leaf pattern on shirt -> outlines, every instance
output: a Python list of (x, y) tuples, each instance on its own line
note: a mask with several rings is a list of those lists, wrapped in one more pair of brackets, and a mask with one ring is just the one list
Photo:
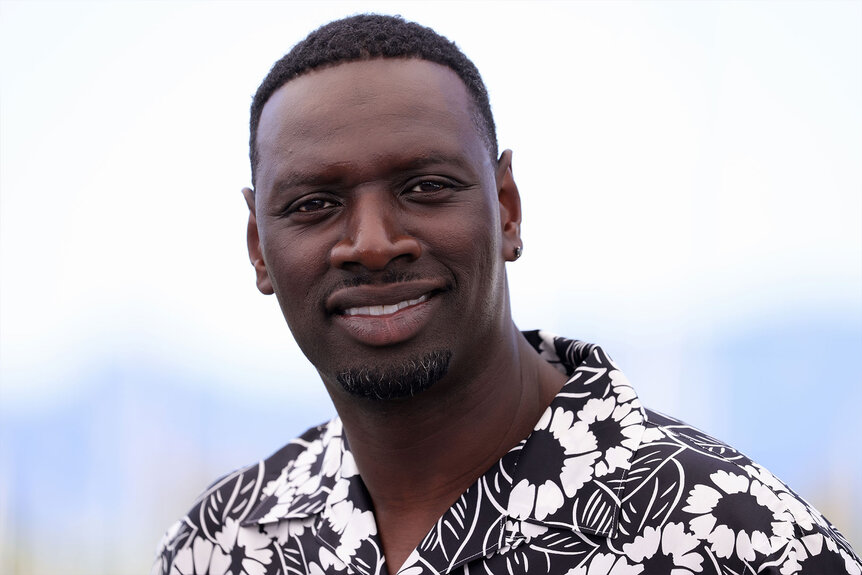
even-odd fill
[[(525, 336), (543, 357), (569, 376), (568, 382), (536, 424), (533, 432), (484, 474), (445, 512), (398, 571), (403, 575), (434, 573), (556, 573), (568, 575), (708, 574), (712, 575), (838, 573), (862, 575), (862, 564), (842, 535), (820, 514), (773, 475), (731, 447), (676, 419), (642, 408), (631, 384), (599, 347), (538, 332), (525, 332)], [(369, 575), (387, 573), (371, 502), (352, 457), (338, 418), (303, 434), (268, 459), (228, 475), (206, 490), (188, 514), (165, 533), (153, 570), (153, 574), (212, 575), (266, 575), (350, 573)]]

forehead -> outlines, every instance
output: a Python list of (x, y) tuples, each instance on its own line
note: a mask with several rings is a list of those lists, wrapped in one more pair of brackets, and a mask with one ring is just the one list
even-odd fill
[(258, 187), (265, 187), (288, 170), (317, 165), (350, 164), (356, 167), (370, 166), (387, 157), (454, 156), (483, 168), (491, 165), (487, 150), (474, 121), (474, 107), (466, 87), (456, 73), (445, 66), (419, 59), (377, 59), (342, 64), (312, 71), (290, 81), (274, 93), (263, 109), (257, 134), (259, 161)]

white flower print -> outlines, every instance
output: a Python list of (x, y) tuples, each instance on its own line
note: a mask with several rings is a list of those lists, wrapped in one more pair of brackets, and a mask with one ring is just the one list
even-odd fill
[[(515, 485), (510, 496), (509, 510), (513, 517), (523, 519), (532, 515), (540, 521), (562, 508), (566, 497), (573, 497), (578, 490), (595, 476), (602, 477), (618, 469), (626, 467), (638, 445), (644, 428), (642, 414), (634, 402), (619, 405), (615, 395), (610, 397), (589, 399), (576, 414), (561, 407), (547, 409), (534, 428), (534, 434), (549, 433), (558, 444), (562, 452), (561, 470), (558, 477), (541, 477), (539, 481), (533, 482), (525, 478)], [(597, 424), (605, 426), (601, 432), (606, 437), (614, 426), (619, 436), (618, 440), (601, 452), (594, 432), (591, 427)], [(625, 391), (626, 386), (621, 384), (620, 389)]]
[(191, 547), (186, 547), (180, 550), (174, 560), (171, 571), (171, 575), (225, 575), (230, 567), (230, 557), (221, 548), (210, 541), (202, 538), (196, 538)]
[(742, 468), (752, 477), (755, 478), (765, 485), (769, 487), (777, 493), (790, 492), (789, 488), (769, 471), (757, 463), (752, 462)]
[(276, 539), (279, 544), (284, 545), (291, 539), (297, 539), (302, 537), (306, 531), (311, 529), (316, 519), (313, 515), (305, 518), (287, 519), (272, 523), (265, 524), (261, 527), (265, 533), (272, 538)]
[(565, 575), (638, 575), (644, 571), (644, 565), (629, 564), (625, 556), (617, 556), (613, 554), (600, 554), (594, 556), (588, 564), (570, 569)]
[[(312, 495), (320, 490), (322, 479), (335, 476), (341, 470), (343, 443), (340, 437), (330, 430), (321, 438), (308, 443), (295, 459), (290, 466), (286, 467), (276, 479), (268, 483), (262, 490), (262, 494), (267, 497), (275, 497), (276, 501), (261, 520), (265, 522), (282, 519), (296, 497), (300, 495)], [(340, 431), (340, 426), (333, 422), (333, 427)]]
[[(689, 521), (689, 527), (698, 538), (710, 542), (712, 551), (719, 557), (728, 558), (735, 552), (741, 560), (751, 562), (756, 558), (756, 553), (768, 554), (786, 544), (793, 535), (793, 518), (777, 495), (760, 481), (741, 475), (720, 470), (709, 475), (714, 486), (698, 484), (690, 491), (683, 511), (698, 515)], [(737, 514), (736, 509), (747, 509), (744, 521)]]
[(843, 549), (839, 549), (839, 553), (844, 562), (845, 569), (846, 569), (849, 575), (858, 575), (862, 574), (862, 568), (855, 558), (853, 557)]
[(515, 485), (510, 495), (509, 512), (515, 519), (523, 519), (529, 517), (533, 511), (537, 520), (542, 520), (562, 506), (564, 501), (563, 493), (570, 497), (592, 477), (593, 465), (599, 456), (596, 439), (585, 421), (576, 421), (572, 412), (559, 407), (554, 410), (548, 408), (534, 428), (534, 433), (546, 432), (550, 434), (560, 447), (563, 461), (559, 476), (554, 478), (546, 478), (544, 482), (537, 485), (525, 478)]
[[(237, 519), (229, 518), (224, 522), (224, 528), (215, 534), (215, 541), (202, 538), (195, 539), (192, 545), (181, 550), (175, 558), (171, 573), (178, 575), (246, 575), (264, 575), (274, 553), (269, 548), (271, 541), (269, 537), (254, 530), (241, 528)], [(232, 556), (235, 550), (239, 550), (242, 559), (234, 563)]]
[(342, 464), (342, 457), (345, 452), (344, 447), (344, 443), (340, 435), (328, 439), (324, 438), (322, 442), (325, 446), (325, 451), (322, 457), (322, 464), (320, 474), (324, 477), (333, 477), (337, 475)]
[(505, 553), (512, 549), (516, 548), (525, 543), (529, 543), (533, 538), (542, 536), (548, 532), (548, 527), (525, 521), (517, 521), (507, 520), (505, 524), (505, 537), (503, 546), (499, 549), (501, 553)]
[(325, 547), (320, 547), (318, 555), (320, 566), (317, 568), (323, 573), (330, 573), (334, 570), (339, 571), (345, 570), (346, 566), (332, 551)]
[(337, 482), (328, 501), (330, 505), (328, 519), (331, 528), (340, 535), (339, 544), (335, 554), (343, 559), (354, 556), (362, 543), (377, 533), (376, 523), (372, 511), (361, 511), (355, 508), (353, 502), (348, 499), (349, 481), (343, 479)]
[(307, 449), (300, 453), (296, 459), (294, 464), (289, 470), (287, 474), (287, 483), (296, 487), (296, 494), (310, 494), (317, 490), (323, 476), (321, 473), (312, 471), (312, 467), (320, 461), (323, 453), (323, 442), (318, 441), (310, 444)]
[(805, 531), (811, 531), (819, 518), (822, 518), (818, 512), (816, 518), (810, 507), (790, 493), (785, 492), (778, 495), (782, 503), (791, 515), (797, 524)]
[(376, 533), (376, 526), (372, 512), (355, 509), (351, 501), (342, 501), (332, 507), (331, 520), (332, 529), (341, 535), (340, 544), (336, 551), (338, 556), (353, 556), (362, 543)]
[(608, 376), (611, 380), (618, 403), (626, 403), (638, 397), (628, 379), (621, 370), (613, 370), (609, 372)]
[(829, 554), (839, 555), (848, 574), (853, 575), (862, 575), (862, 566), (843, 549), (839, 548), (835, 541), (818, 532), (809, 534), (791, 542), (791, 549), (780, 569), (781, 575), (793, 575), (800, 572), (821, 572), (829, 567), (818, 565), (818, 561), (825, 558), (824, 555)]
[(611, 446), (604, 452), (595, 466), (595, 473), (596, 477), (602, 477), (619, 468), (625, 467), (640, 443), (643, 430), (643, 418), (641, 413), (632, 403), (618, 404), (614, 396), (603, 399), (591, 399), (578, 414), (578, 418), (590, 425), (611, 419), (619, 425), (619, 433), (623, 436), (619, 444)]
[(323, 451), (323, 441), (315, 441), (308, 444), (306, 449), (299, 454), (292, 465), (285, 468), (278, 478), (268, 483), (261, 492), (264, 496), (277, 498), (275, 504), (269, 509), (260, 521), (267, 522), (280, 519), (286, 514), (289, 507), (298, 494), (311, 494), (319, 488), (322, 477), (321, 473), (314, 472), (312, 468), (319, 460)]
[(657, 442), (665, 439), (667, 435), (660, 427), (645, 426), (643, 434), (641, 438), (641, 445), (645, 445), (651, 443)]
[(780, 480), (759, 464), (753, 462), (743, 468), (752, 476), (756, 478), (775, 492), (795, 521), (805, 531), (811, 531), (816, 523), (825, 529), (829, 529), (828, 523), (823, 516), (795, 494)]
[[(215, 538), (218, 545), (225, 554), (230, 555), (234, 548), (241, 548), (243, 552), (241, 563), (241, 569), (237, 569), (232, 565), (228, 571), (234, 575), (246, 574), (251, 575), (263, 575), (266, 571), (266, 566), (270, 564), (273, 553), (270, 547), (272, 540), (265, 534), (259, 532), (254, 528), (242, 528), (237, 520), (233, 518), (229, 518), (225, 521), (223, 530), (215, 534)], [(211, 575), (217, 575), (213, 571)]]
[(511, 522), (507, 522), (507, 530), (511, 524), (513, 529), (517, 528), (517, 531), (523, 535), (526, 541), (530, 541), (535, 537), (545, 534), (549, 529), (545, 526), (539, 525), (524, 521), (517, 522), (517, 527)]
[(662, 528), (646, 527), (641, 535), (637, 536), (632, 542), (623, 546), (623, 551), (634, 563), (644, 565), (647, 573), (669, 573), (673, 575), (688, 575), (701, 572), (704, 557), (696, 551), (701, 541), (692, 534), (686, 532), (682, 523), (669, 523)]
[(346, 450), (343, 451), (340, 463), (340, 477), (345, 478), (350, 478), (359, 474), (352, 452)]
[(332, 575), (335, 573), (344, 573), (346, 570), (346, 565), (339, 559), (326, 547), (321, 547), (318, 552), (318, 561), (308, 561), (305, 567), (305, 572), (309, 575)]

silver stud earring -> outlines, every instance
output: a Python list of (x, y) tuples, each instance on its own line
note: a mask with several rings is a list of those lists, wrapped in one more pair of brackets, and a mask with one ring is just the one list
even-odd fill
[(521, 257), (522, 253), (522, 247), (520, 246), (515, 246), (514, 251), (513, 249), (514, 260), (518, 260)]

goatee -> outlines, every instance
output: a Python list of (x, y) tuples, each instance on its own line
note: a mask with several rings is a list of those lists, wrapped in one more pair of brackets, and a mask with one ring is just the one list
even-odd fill
[(347, 392), (353, 395), (382, 401), (410, 397), (428, 389), (443, 378), (447, 372), (452, 354), (450, 350), (435, 350), (420, 358), (406, 361), (399, 364), (383, 367), (360, 367), (348, 369), (337, 375), (337, 380)]

